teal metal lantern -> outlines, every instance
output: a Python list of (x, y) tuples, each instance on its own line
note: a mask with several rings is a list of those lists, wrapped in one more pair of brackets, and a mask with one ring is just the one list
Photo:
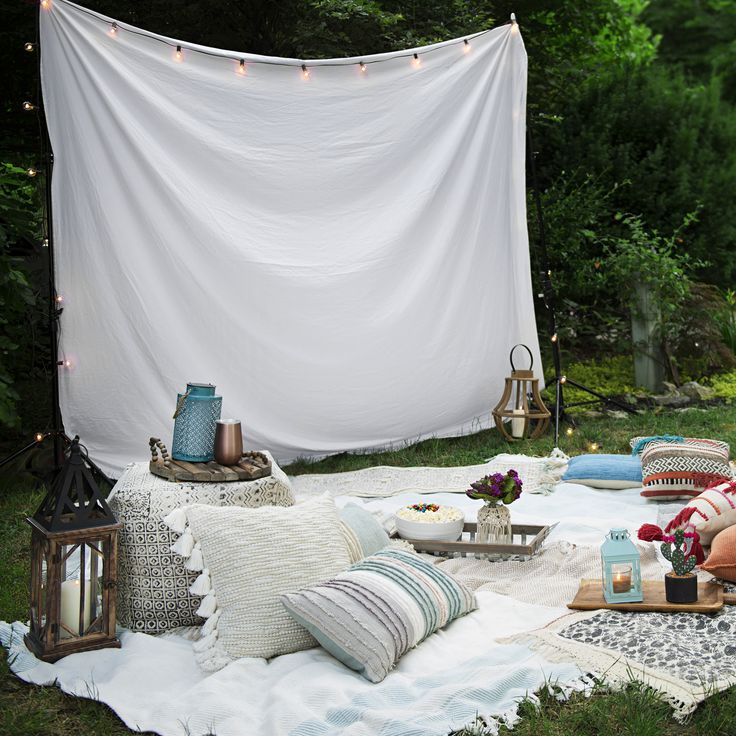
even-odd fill
[(185, 394), (177, 394), (177, 404), (174, 416), (175, 421), (172, 448), (172, 457), (177, 460), (192, 462), (208, 462), (214, 460), (214, 444), (216, 425), (221, 413), (222, 397), (215, 395), (215, 386), (211, 384), (188, 383)]
[(643, 601), (640, 561), (640, 555), (636, 546), (630, 539), (628, 529), (612, 529), (607, 536), (601, 548), (602, 574), (603, 591), (606, 602), (614, 604), (618, 603), (639, 602)]

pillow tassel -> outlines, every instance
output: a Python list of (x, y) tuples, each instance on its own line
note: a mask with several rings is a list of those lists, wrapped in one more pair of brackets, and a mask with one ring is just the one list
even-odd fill
[(217, 632), (215, 631), (205, 636), (192, 644), (192, 649), (196, 652), (200, 652), (200, 653), (212, 648), (216, 643), (217, 636)]
[(194, 546), (194, 539), (188, 527), (171, 548), (172, 551), (185, 558), (189, 558)]
[(189, 589), (190, 593), (194, 595), (206, 595), (212, 590), (210, 575), (208, 569), (205, 569), (196, 579)]
[(221, 615), (221, 609), (217, 609), (205, 622), (202, 627), (201, 632), (205, 636), (211, 633), (216, 630), (219, 619)]
[(217, 608), (217, 601), (213, 591), (210, 591), (202, 601), (196, 612), (197, 615), (203, 618), (208, 618), (214, 614)]
[(645, 523), (638, 529), (638, 539), (649, 542), (658, 541), (663, 541), (663, 530), (659, 527), (653, 524)]
[(186, 512), (181, 508), (175, 508), (162, 519), (163, 523), (173, 531), (180, 534), (184, 533), (187, 523)]
[(185, 568), (190, 571), (197, 572), (202, 571), (204, 568), (200, 542), (196, 542), (185, 565)]
[(667, 533), (685, 526), (689, 521), (691, 516), (696, 512), (696, 508), (693, 506), (685, 506), (669, 523), (665, 529)]

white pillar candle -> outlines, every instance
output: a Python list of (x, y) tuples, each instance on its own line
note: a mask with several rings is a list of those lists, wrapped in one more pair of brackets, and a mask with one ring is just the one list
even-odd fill
[(516, 408), (512, 410), (514, 415), (520, 415), (520, 417), (514, 416), (511, 420), (511, 435), (515, 438), (523, 438), (525, 421), (524, 416), (524, 410), (520, 408)]
[[(81, 585), (79, 580), (68, 580), (61, 583), (61, 603), (60, 622), (78, 636), (79, 624)], [(91, 580), (84, 580), (84, 592), (85, 596), (83, 624), (85, 630), (89, 626), (91, 619), (92, 595)], [(72, 636), (69, 632), (61, 627), (60, 638), (66, 638)]]

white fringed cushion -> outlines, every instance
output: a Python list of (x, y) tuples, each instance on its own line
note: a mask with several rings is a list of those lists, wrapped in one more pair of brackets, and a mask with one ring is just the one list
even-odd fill
[(190, 590), (204, 596), (197, 614), (208, 619), (202, 629), (202, 638), (193, 645), (195, 657), (203, 669), (213, 672), (240, 657), (272, 657), (316, 646), (316, 642), (308, 632), (291, 618), (280, 603), (281, 595), (331, 578), (349, 565), (348, 549), (340, 529), (340, 520), (333, 500), (326, 495), (286, 508), (224, 508), (196, 505), (184, 509), (187, 525), (180, 539), (184, 541), (181, 552), (201, 550), (202, 570)]
[(186, 564), (177, 550), (170, 549), (184, 529), (185, 518), (169, 527), (162, 522), (163, 517), (183, 506), (198, 504), (222, 506), (258, 507), (267, 505), (290, 506), (295, 502), (288, 478), (269, 454), (272, 464), (272, 475), (252, 481), (204, 483), (191, 482), (173, 483), (150, 473), (147, 463), (136, 463), (128, 467), (107, 500), (122, 526), (119, 534), (118, 556), (117, 618), (122, 625), (134, 631), (152, 634), (158, 634), (180, 627), (199, 625), (203, 622), (196, 614), (201, 599), (188, 591), (202, 566), (196, 563), (201, 552), (195, 551)]

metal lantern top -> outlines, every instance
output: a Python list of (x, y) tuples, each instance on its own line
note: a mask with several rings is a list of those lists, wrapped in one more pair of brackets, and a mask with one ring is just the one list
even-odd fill
[[(548, 427), (551, 415), (540, 394), (539, 379), (534, 377), (532, 351), (525, 344), (517, 344), (511, 349), (509, 357), (511, 368), (511, 375), (505, 378), (504, 393), (493, 411), (496, 427), (508, 440), (539, 437)], [(528, 369), (517, 369), (514, 363), (514, 351), (518, 348), (523, 348), (527, 351), (530, 361)], [(506, 430), (506, 419), (511, 419), (511, 434)]]
[(601, 555), (604, 560), (614, 562), (627, 561), (633, 558), (639, 559), (640, 555), (636, 546), (630, 538), (628, 530), (623, 528), (616, 528), (610, 530), (601, 548)]
[(94, 480), (85, 460), (79, 441), (79, 437), (75, 436), (71, 443), (68, 456), (60, 472), (33, 517), (40, 526), (51, 532), (58, 532), (91, 528), (117, 524), (115, 517)]

